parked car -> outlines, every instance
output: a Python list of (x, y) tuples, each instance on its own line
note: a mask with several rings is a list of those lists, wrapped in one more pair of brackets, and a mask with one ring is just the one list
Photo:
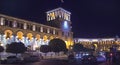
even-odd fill
[(106, 60), (107, 59), (103, 56), (98, 56), (96, 57), (98, 62), (105, 62)]
[(81, 62), (84, 64), (86, 64), (91, 63), (89, 64), (93, 63), (97, 63), (97, 58), (95, 56), (91, 55), (85, 55), (87, 56), (83, 56), (81, 59)]

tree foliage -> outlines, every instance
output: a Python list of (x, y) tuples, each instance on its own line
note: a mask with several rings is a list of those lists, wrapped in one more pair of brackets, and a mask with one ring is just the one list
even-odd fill
[(73, 45), (73, 51), (77, 52), (82, 51), (83, 51), (84, 48), (82, 44), (77, 43)]
[(6, 51), (6, 52), (15, 53), (15, 54), (19, 53), (23, 53), (27, 50), (26, 49), (25, 45), (21, 42), (12, 42), (11, 44), (7, 46)]
[(56, 52), (64, 51), (65, 53), (67, 51), (66, 44), (63, 40), (56, 38), (51, 40), (50, 39), (49, 46), (51, 47), (51, 51)]
[(84, 52), (95, 51), (93, 49), (85, 48), (82, 44), (78, 43), (77, 43), (73, 45), (73, 51), (78, 52)]
[(51, 51), (51, 50), (50, 46), (46, 45), (41, 45), (40, 50), (41, 52), (46, 53)]

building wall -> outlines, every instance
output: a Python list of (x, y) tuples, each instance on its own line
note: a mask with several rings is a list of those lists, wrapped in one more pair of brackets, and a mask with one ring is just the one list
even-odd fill
[(70, 35), (66, 37), (62, 34), (63, 31), (61, 29), (45, 25), (37, 23), (34, 23), (34, 21), (29, 21), (13, 17), (4, 15), (2, 14), (0, 14), (0, 40), (1, 46), (2, 44), (5, 48), (6, 44), (10, 44), (10, 43), (15, 41), (16, 42), (22, 42), (27, 46), (31, 45), (33, 48), (31, 49), (35, 49), (35, 48), (40, 46), (43, 45), (48, 45), (48, 43), (51, 39), (55, 38), (59, 38), (67, 42), (66, 43), (67, 47), (69, 47), (69, 45), (73, 43), (73, 33), (71, 32), (69, 32)]
[(120, 47), (120, 38), (115, 39), (117, 38), (98, 38), (94, 39), (88, 38), (74, 38), (74, 42), (77, 43), (83, 44), (85, 46), (83, 47), (91, 48), (96, 47), (94, 48), (98, 51), (110, 51), (110, 49), (108, 49), (114, 45), (117, 45), (119, 47), (116, 49), (120, 50), (119, 45)]

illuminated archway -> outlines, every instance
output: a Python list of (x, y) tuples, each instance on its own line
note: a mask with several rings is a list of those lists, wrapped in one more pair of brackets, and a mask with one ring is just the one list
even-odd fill
[(40, 35), (38, 34), (36, 34), (36, 40), (40, 40)]
[(54, 37), (52, 36), (50, 36), (50, 40), (54, 39)]
[(32, 40), (33, 35), (31, 34), (33, 33), (29, 33), (27, 34), (28, 40)]
[(24, 34), (22, 34), (24, 33), (20, 31), (18, 32), (17, 33), (17, 38), (21, 40), (22, 40)]
[(44, 42), (45, 40), (46, 42), (48, 38), (45, 34), (43, 37)]
[(5, 30), (4, 35), (5, 33), (5, 37), (6, 39), (11, 38), (11, 37), (13, 33), (11, 30)]
[(98, 47), (97, 44), (95, 44), (97, 43), (93, 44), (95, 51)]

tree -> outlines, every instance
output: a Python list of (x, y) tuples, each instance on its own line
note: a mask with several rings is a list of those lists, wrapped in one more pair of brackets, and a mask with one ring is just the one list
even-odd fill
[(65, 53), (67, 51), (66, 44), (63, 40), (56, 38), (51, 40), (50, 39), (49, 46), (51, 47), (51, 51), (56, 52), (64, 51)]
[(41, 52), (46, 53), (51, 51), (50, 47), (47, 45), (41, 45), (40, 50)]
[(46, 53), (51, 51), (51, 50), (50, 46), (46, 45), (41, 45), (40, 50), (41, 52), (45, 53), (45, 57), (46, 55)]
[(78, 52), (85, 50), (84, 49), (83, 45), (79, 43), (77, 43), (73, 45), (73, 51)]
[(6, 52), (15, 53), (17, 55), (19, 53), (24, 53), (26, 51), (26, 47), (25, 46), (22, 42), (13, 42), (9, 45), (8, 46), (6, 49)]
[(88, 52), (95, 51), (93, 49), (85, 48), (82, 44), (78, 43), (77, 43), (73, 45), (73, 51), (77, 52), (78, 53), (82, 51), (83, 52)]

